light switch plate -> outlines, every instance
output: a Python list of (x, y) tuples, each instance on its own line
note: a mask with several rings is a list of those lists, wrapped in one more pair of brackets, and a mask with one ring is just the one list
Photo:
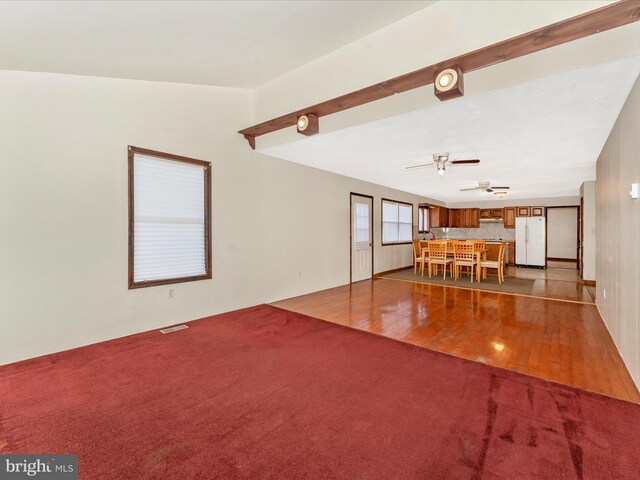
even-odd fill
[(637, 183), (632, 183), (631, 186), (630, 192), (629, 192), (631, 199), (638, 199), (639, 197), (639, 184)]

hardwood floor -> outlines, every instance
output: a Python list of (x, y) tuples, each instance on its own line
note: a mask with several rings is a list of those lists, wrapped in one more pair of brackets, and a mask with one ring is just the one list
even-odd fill
[(374, 279), (276, 302), (275, 306), (453, 355), (634, 402), (640, 404), (640, 395), (623, 363), (595, 305), (506, 294), (384, 279)]

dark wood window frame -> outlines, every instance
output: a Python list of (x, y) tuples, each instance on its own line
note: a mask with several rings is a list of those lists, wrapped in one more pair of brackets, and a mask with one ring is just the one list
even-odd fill
[(399, 204), (407, 205), (411, 206), (411, 220), (412, 238), (413, 236), (413, 213), (414, 203), (405, 202), (386, 198), (381, 198), (381, 222), (380, 226), (381, 228), (380, 232), (381, 236), (381, 242), (382, 246), (407, 245), (412, 244), (412, 240), (404, 242), (384, 242), (384, 202), (389, 202)]
[[(128, 288), (131, 289), (211, 279), (212, 275), (211, 232), (211, 163), (204, 161), (168, 153), (128, 145)], [(134, 282), (134, 237), (135, 233), (134, 186), (134, 158), (136, 154), (145, 155), (162, 159), (198, 165), (204, 167), (204, 197), (205, 265), (206, 273), (202, 275), (138, 282)]]
[(423, 227), (427, 227), (426, 229), (422, 229), (418, 228), (418, 234), (424, 234), (429, 233), (430, 229), (429, 220), (429, 206), (423, 205), (418, 205), (418, 226), (420, 226), (420, 222), (421, 218)]

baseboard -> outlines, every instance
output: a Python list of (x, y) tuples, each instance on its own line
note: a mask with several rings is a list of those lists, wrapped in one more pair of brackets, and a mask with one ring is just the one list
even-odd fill
[(373, 277), (382, 276), (389, 274), (404, 270), (411, 268), (413, 268), (413, 264), (407, 266), (389, 270), (375, 273)]
[(576, 263), (577, 265), (578, 260), (576, 259), (559, 258), (551, 257), (547, 257), (547, 261), (568, 262), (566, 263)]

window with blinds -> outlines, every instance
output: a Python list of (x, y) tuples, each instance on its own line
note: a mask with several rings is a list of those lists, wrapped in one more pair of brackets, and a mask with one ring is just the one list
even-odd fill
[(412, 239), (413, 204), (383, 199), (382, 202), (382, 245), (410, 243)]
[(182, 282), (211, 278), (210, 205), (210, 163), (179, 156), (129, 146), (129, 288), (133, 288)]
[(429, 220), (429, 208), (425, 206), (420, 206), (418, 210), (418, 233), (428, 233), (430, 229)]

